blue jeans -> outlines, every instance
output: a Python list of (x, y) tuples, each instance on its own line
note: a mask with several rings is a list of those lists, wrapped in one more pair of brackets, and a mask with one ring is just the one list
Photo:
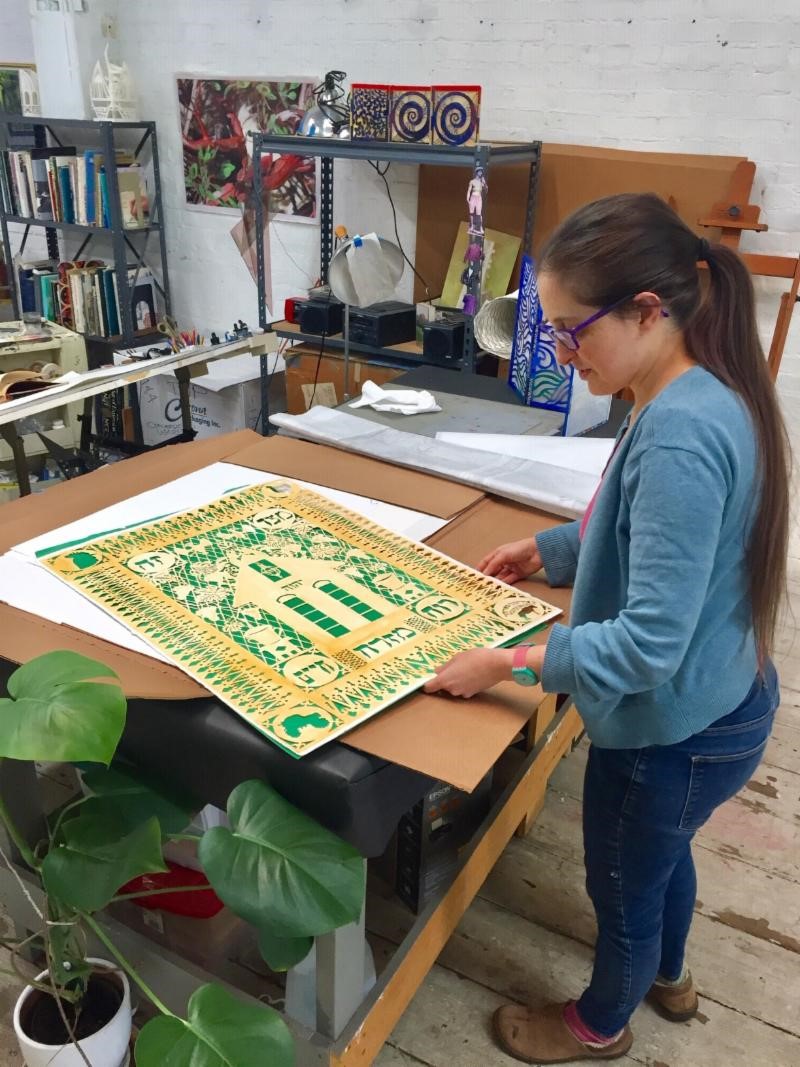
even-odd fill
[(749, 780), (763, 756), (779, 700), (778, 677), (770, 661), (738, 708), (700, 733), (674, 745), (624, 750), (590, 748), (584, 788), (583, 819), (587, 889), (597, 915), (598, 935), (592, 981), (578, 1003), (578, 1012), (588, 1027), (603, 1036), (612, 1036), (624, 1027), (658, 975), (673, 980), (682, 974), (686, 942), (696, 897), (696, 877), (690, 846), (695, 833), (721, 804), (737, 793)]

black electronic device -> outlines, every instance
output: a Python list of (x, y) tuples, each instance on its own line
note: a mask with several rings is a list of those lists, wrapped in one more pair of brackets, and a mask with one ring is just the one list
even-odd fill
[(461, 363), (463, 356), (465, 322), (463, 316), (459, 317), (451, 317), (424, 324), (422, 330), (422, 338), (423, 358), (428, 362), (446, 366), (453, 366)]
[(457, 870), (461, 854), (490, 810), (493, 772), (491, 770), (470, 795), (444, 782), (436, 782), (421, 801), (402, 817), (398, 825), (395, 876), (395, 888), (398, 896), (417, 914), (452, 878)]
[(350, 311), (350, 340), (358, 344), (381, 348), (415, 340), (416, 334), (416, 311), (414, 305), (393, 301), (389, 301), (362, 308), (352, 307)]
[(295, 314), (302, 333), (330, 336), (340, 334), (343, 326), (343, 304), (334, 298), (314, 298), (296, 303)]

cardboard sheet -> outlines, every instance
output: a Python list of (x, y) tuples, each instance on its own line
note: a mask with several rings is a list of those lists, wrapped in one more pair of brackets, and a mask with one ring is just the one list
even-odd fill
[[(172, 446), (110, 467), (0, 507), (0, 549), (5, 550), (56, 525), (81, 516), (221, 459), (361, 493), (403, 506), (428, 509), (455, 520), (429, 540), (429, 544), (471, 566), (499, 542), (529, 535), (560, 520), (522, 505), (493, 500), (472, 489), (332, 449), (284, 439), (264, 439), (249, 430), (197, 443)], [(443, 697), (415, 696), (371, 721), (362, 739), (363, 726), (347, 735), (347, 744), (465, 789), (473, 789), (519, 730), (518, 722), (529, 719), (538, 691), (517, 688), (508, 696), (517, 711), (511, 717), (497, 714), (497, 697), (480, 696), (462, 704)], [(119, 676), (127, 695), (156, 701), (207, 697), (206, 691), (177, 668), (132, 653), (66, 626), (59, 626), (0, 603), (0, 656), (19, 663), (55, 648), (73, 649), (107, 663)], [(549, 589), (541, 578), (524, 586), (547, 601), (566, 608), (569, 591)], [(395, 725), (397, 715), (419, 716), (425, 728), (419, 733)], [(473, 729), (465, 732), (465, 708)]]

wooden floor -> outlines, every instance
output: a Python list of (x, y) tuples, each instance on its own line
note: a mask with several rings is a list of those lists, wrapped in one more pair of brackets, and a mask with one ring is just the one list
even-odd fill
[[(800, 1067), (800, 641), (789, 618), (783, 626), (777, 658), (783, 699), (764, 762), (740, 795), (719, 810), (697, 838), (695, 849), (699, 893), (688, 958), (701, 994), (701, 1013), (688, 1024), (668, 1024), (645, 1005), (633, 1017), (635, 1040), (631, 1053), (618, 1063), (666, 1067)], [(580, 826), (582, 775), (587, 750), (583, 744), (555, 772), (545, 807), (527, 839), (514, 839), (375, 1063), (380, 1067), (508, 1067), (515, 1062), (493, 1047), (487, 1024), (494, 1007), (508, 1000), (539, 1001), (577, 996), (590, 973), (595, 928), (591, 907), (584, 891)], [(18, 982), (0, 975), (0, 1066), (22, 1067), (9, 1025)], [(408, 916), (398, 905), (383, 909), (373, 939), (379, 966), (399, 939)], [(790, 553), (790, 596), (794, 617), (800, 620), (800, 527), (796, 526)]]

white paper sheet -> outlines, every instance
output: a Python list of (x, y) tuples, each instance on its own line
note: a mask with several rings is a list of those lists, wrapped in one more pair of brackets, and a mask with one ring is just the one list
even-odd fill
[(580, 472), (600, 477), (613, 450), (614, 440), (610, 438), (577, 438), (530, 435), (464, 433), (441, 431), (436, 434), (436, 438), (451, 444), (543, 463), (573, 471)]
[(597, 487), (598, 479), (595, 474), (575, 471), (565, 480), (565, 468), (452, 444), (446, 441), (393, 429), (337, 410), (317, 406), (300, 416), (277, 413), (269, 420), (290, 435), (324, 443), (430, 473), (441, 474), (452, 479), (567, 518), (577, 518), (583, 514)]
[[(228, 463), (216, 463), (202, 469), (17, 545), (0, 558), (0, 599), (19, 609), (97, 636), (131, 650), (168, 662), (164, 657), (87, 599), (46, 570), (37, 562), (36, 553), (45, 549), (110, 533), (128, 526), (209, 503), (229, 491), (260, 484), (282, 476)], [(393, 531), (414, 540), (424, 540), (447, 524), (446, 520), (379, 501), (293, 479), (297, 484), (312, 490)]]

